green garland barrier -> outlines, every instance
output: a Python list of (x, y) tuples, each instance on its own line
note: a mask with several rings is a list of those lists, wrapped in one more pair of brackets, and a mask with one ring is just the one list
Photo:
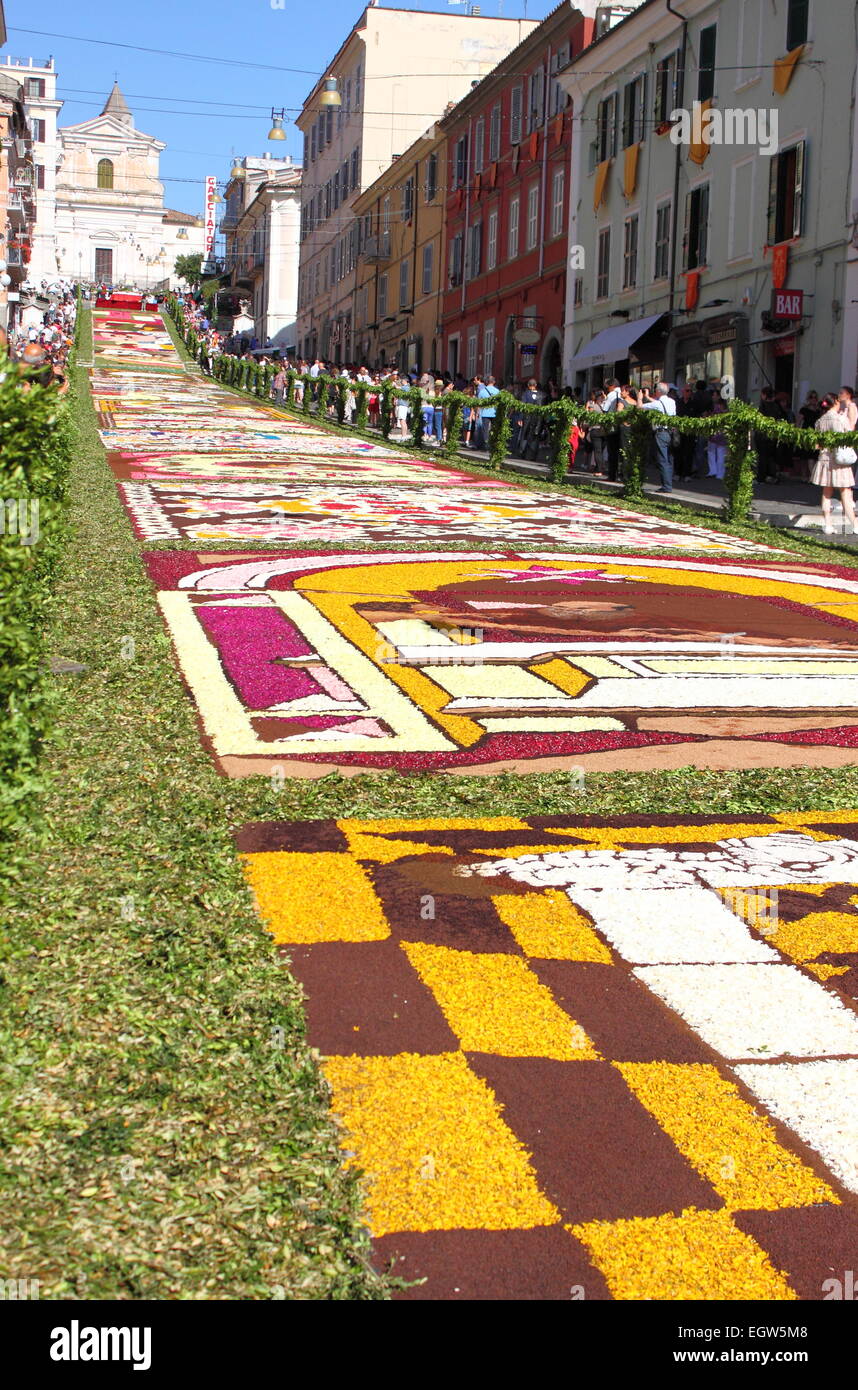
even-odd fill
[[(547, 422), (551, 430), (550, 461), (553, 481), (562, 482), (569, 472), (572, 423), (584, 430), (596, 425), (608, 433), (621, 432), (623, 496), (631, 501), (642, 498), (654, 427), (652, 410), (632, 405), (617, 413), (590, 411), (565, 397), (544, 406), (522, 402), (503, 390), (492, 398), (495, 414), (489, 442), (489, 468), (498, 469), (506, 464), (514, 420), (532, 414)], [(858, 449), (858, 431), (821, 433), (772, 419), (744, 402), (732, 401), (724, 414), (699, 418), (669, 417), (666, 426), (672, 433), (703, 437), (724, 433), (728, 442), (724, 513), (733, 523), (749, 519), (757, 468), (756, 440), (761, 437), (803, 453), (849, 446)], [(331, 402), (339, 425), (367, 434), (369, 395), (380, 396), (380, 428), (383, 439), (389, 439), (397, 397), (409, 400), (413, 449), (425, 448), (424, 396), (420, 387), (400, 388), (389, 380), (376, 384), (356, 383), (326, 374), (315, 377), (288, 369), (285, 404), (309, 417), (315, 402), (317, 418), (323, 419)], [(268, 398), (275, 365), (260, 366), (225, 354), (214, 360), (213, 375), (235, 388)], [(465, 408), (474, 408), (475, 397), (456, 391), (428, 400), (435, 408), (440, 398), (447, 435), (440, 449), (451, 459), (461, 451)], [(192, 352), (200, 350), (200, 340), (182, 315), (176, 300), (168, 297), (164, 305)], [(346, 423), (347, 398), (350, 390), (355, 396), (355, 420)], [(298, 380), (303, 383), (303, 399), (299, 406), (295, 393)]]

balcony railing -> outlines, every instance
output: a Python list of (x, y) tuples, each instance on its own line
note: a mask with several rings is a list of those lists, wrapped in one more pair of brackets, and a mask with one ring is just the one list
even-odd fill
[(368, 237), (365, 241), (361, 253), (365, 261), (372, 263), (384, 262), (390, 259), (391, 254), (389, 233), (384, 233), (377, 236)]

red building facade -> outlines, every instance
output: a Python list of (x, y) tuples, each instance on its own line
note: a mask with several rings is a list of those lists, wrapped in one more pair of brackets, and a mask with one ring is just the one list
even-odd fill
[(467, 377), (493, 375), (511, 390), (534, 376), (543, 384), (553, 380), (560, 384), (568, 249), (567, 242), (571, 105), (555, 75), (592, 40), (594, 24), (570, 3), (562, 3), (439, 123), (447, 136), (446, 289), (442, 302), (442, 327), (446, 370)]

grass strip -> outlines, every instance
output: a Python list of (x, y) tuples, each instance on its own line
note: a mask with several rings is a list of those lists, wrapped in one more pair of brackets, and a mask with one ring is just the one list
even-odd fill
[(57, 676), (56, 724), (43, 761), (47, 782), (41, 826), (22, 835), (7, 862), (2, 949), (2, 1081), (0, 1187), (6, 1212), (0, 1236), (4, 1277), (37, 1279), (42, 1297), (102, 1299), (374, 1299), (386, 1297), (385, 1283), (370, 1269), (357, 1180), (341, 1168), (337, 1130), (328, 1113), (329, 1090), (306, 1040), (301, 990), (281, 963), (253, 908), (230, 833), (244, 817), (200, 747), (191, 706), (181, 687), (139, 557), (104, 460), (86, 390), (77, 410), (81, 444), (71, 472), (70, 542), (60, 572), (49, 651), (86, 665), (85, 672)]

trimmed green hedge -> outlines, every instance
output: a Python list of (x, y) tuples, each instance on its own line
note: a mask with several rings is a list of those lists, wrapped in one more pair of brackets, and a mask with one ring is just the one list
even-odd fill
[(0, 837), (9, 835), (34, 818), (40, 782), (38, 767), (40, 749), (49, 723), (51, 698), (44, 635), (55, 570), (62, 547), (67, 476), (73, 443), (68, 396), (59, 397), (54, 387), (22, 389), (17, 366), (0, 354), (0, 504), (3, 508), (0, 529)]

